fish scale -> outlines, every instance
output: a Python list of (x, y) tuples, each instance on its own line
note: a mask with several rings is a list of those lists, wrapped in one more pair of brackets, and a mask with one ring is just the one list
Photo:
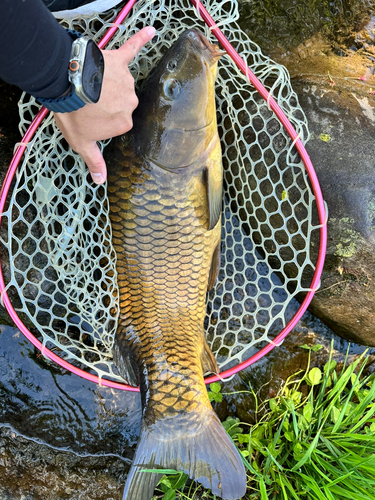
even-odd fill
[[(137, 362), (146, 364), (149, 375), (146, 382), (157, 380), (160, 369), (160, 358), (173, 360), (173, 369), (169, 366), (167, 370), (173, 373), (186, 373), (186, 378), (172, 379), (173, 391), (167, 391), (158, 383), (149, 385), (148, 414), (174, 416), (180, 410), (195, 411), (198, 405), (210, 406), (202, 375), (197, 377), (196, 372), (201, 372), (199, 352), (195, 355), (197, 344), (203, 344), (203, 323), (205, 312), (205, 297), (213, 250), (220, 239), (220, 225), (208, 233), (201, 222), (203, 211), (191, 209), (190, 202), (198, 199), (194, 194), (173, 190), (172, 174), (155, 178), (149, 174), (142, 176), (140, 168), (134, 168), (131, 163), (125, 166), (132, 156), (120, 150), (120, 154), (124, 156), (121, 175), (109, 174), (108, 179), (114, 246), (117, 252), (117, 266), (121, 313), (118, 338), (132, 347), (135, 327), (137, 340), (142, 341), (142, 348), (137, 351), (142, 359)], [(155, 353), (155, 340), (150, 337), (150, 329), (154, 330), (154, 336), (161, 334), (162, 338)], [(156, 196), (149, 195), (156, 192), (163, 192), (165, 197), (163, 203), (155, 202)], [(152, 240), (143, 241), (144, 234), (153, 234)], [(125, 212), (122, 200), (128, 200)], [(131, 334), (127, 334), (129, 325), (133, 327)], [(186, 235), (176, 240), (175, 234)], [(137, 246), (127, 243), (134, 240)], [(170, 259), (177, 254), (180, 259)], [(195, 402), (199, 394), (200, 403)], [(153, 197), (153, 204), (148, 202)], [(132, 224), (127, 223), (131, 218)]]

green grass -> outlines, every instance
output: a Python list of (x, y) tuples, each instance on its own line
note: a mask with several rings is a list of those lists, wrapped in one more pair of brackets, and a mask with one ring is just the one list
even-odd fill
[[(375, 500), (375, 375), (363, 376), (366, 360), (365, 354), (349, 365), (345, 362), (340, 371), (331, 355), (323, 370), (315, 367), (310, 369), (311, 348), (301, 346), (310, 349), (307, 369), (289, 377), (278, 396), (260, 404), (253, 392), (249, 391), (256, 398), (259, 420), (252, 426), (230, 417), (222, 423), (242, 454), (248, 477), (248, 488), (245, 500)], [(185, 474), (167, 470), (159, 485), (154, 498), (166, 500), (217, 499), (209, 491), (189, 480)], [(210, 392), (212, 401), (219, 401), (222, 395), (216, 383)], [(313, 350), (318, 350), (321, 346), (314, 346)]]

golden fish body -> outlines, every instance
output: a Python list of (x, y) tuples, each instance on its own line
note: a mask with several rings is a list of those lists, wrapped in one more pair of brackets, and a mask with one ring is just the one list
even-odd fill
[(212, 409), (204, 382), (204, 372), (217, 372), (217, 365), (205, 339), (203, 327), (207, 289), (213, 285), (219, 265), (219, 251), (221, 230), (222, 176), (221, 149), (217, 130), (214, 91), (217, 63), (220, 53), (196, 30), (186, 31), (163, 58), (144, 85), (139, 98), (140, 104), (134, 116), (134, 127), (132, 133), (115, 141), (108, 161), (108, 188), (114, 247), (117, 253), (117, 268), (120, 297), (120, 315), (114, 358), (125, 379), (133, 385), (140, 383), (143, 411), (142, 432), (124, 492), (124, 500), (150, 500), (160, 475), (141, 471), (145, 469), (172, 468), (184, 471), (223, 498), (236, 499), (245, 493), (246, 481), (242, 462)]
[[(205, 301), (213, 254), (220, 241), (220, 221), (212, 230), (208, 230), (208, 215), (207, 199), (201, 173), (202, 166), (194, 165), (195, 173), (182, 182), (179, 174), (150, 168), (148, 163), (140, 166), (132, 165), (124, 167), (120, 176), (110, 174), (110, 199), (114, 247), (117, 252), (117, 267), (120, 298), (120, 324), (117, 334), (117, 344), (124, 343), (132, 350), (135, 362), (144, 375), (142, 382), (148, 401), (144, 418), (154, 421), (167, 416), (172, 417), (181, 411), (203, 411), (210, 406), (203, 378), (202, 359), (205, 354), (205, 345), (203, 325), (205, 313)], [(212, 149), (221, 149), (217, 140)], [(219, 164), (212, 168), (221, 168)]]

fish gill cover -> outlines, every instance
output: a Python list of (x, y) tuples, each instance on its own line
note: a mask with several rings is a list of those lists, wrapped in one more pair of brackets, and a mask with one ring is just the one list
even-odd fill
[[(215, 288), (208, 294), (205, 327), (207, 339), (221, 370), (231, 367), (246, 359), (260, 346), (271, 342), (293, 316), (292, 298), (308, 289), (314, 269), (311, 240), (315, 207), (314, 198), (305, 168), (286, 131), (265, 102), (227, 55), (220, 59), (216, 87), (217, 120), (223, 155), (224, 179), (224, 206), (222, 220), (221, 266)], [(71, 363), (108, 379), (121, 382), (122, 378), (113, 363), (112, 352), (119, 310), (115, 252), (112, 246), (106, 187), (92, 185), (82, 159), (69, 148), (55, 125), (51, 115), (43, 122), (28, 149), (9, 198), (1, 231), (1, 240), (9, 254), (11, 266), (7, 281), (7, 291), (16, 310), (23, 313), (24, 320), (34, 325), (43, 344)], [(107, 48), (115, 48), (141, 28), (151, 24), (158, 30), (152, 46), (142, 49), (129, 66), (138, 86), (161, 57), (184, 30), (197, 27), (215, 44), (216, 39), (188, 0), (175, 0), (172, 5), (163, 0), (141, 0), (135, 4), (130, 16), (117, 31)], [(217, 0), (203, 3), (249, 67), (271, 93), (292, 123), (303, 143), (307, 142), (309, 134), (305, 116), (292, 89), (286, 69), (263, 55), (258, 47), (237, 27), (238, 10), (236, 1)], [(116, 17), (120, 7), (89, 19), (82, 17), (62, 22), (67, 27), (81, 31), (98, 41)], [(20, 129), (23, 134), (40, 108), (33, 98), (24, 94), (20, 104)]]

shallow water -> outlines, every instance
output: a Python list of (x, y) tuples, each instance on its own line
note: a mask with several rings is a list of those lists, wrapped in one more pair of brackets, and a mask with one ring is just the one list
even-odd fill
[(0, 326), (0, 424), (9, 424), (16, 432), (31, 438), (40, 440), (49, 445), (83, 454), (128, 456), (128, 450), (136, 443), (140, 427), (140, 398), (138, 393), (115, 390), (92, 383), (70, 373), (53, 364), (37, 352), (16, 328)]
[(139, 434), (141, 418), (140, 398), (138, 393), (118, 391), (89, 382), (66, 371), (43, 357), (16, 328), (0, 325), (0, 500), (52, 500), (65, 498), (71, 500), (120, 500), (125, 479)]
[(349, 0), (344, 2), (335, 0), (318, 2), (311, 0), (304, 2), (297, 0), (288, 1), (284, 0), (266, 1), (241, 1), (239, 25), (250, 38), (259, 45), (264, 53), (287, 68), (293, 81), (298, 80), (329, 89), (355, 91), (361, 93), (370, 93), (375, 85), (375, 41), (374, 26), (375, 0)]
[(302, 1), (298, 0), (251, 0), (249, 1), (240, 1), (240, 18), (239, 23), (241, 27), (250, 37), (253, 41), (259, 44), (265, 53), (272, 53), (277, 49), (288, 50), (298, 45), (315, 34), (320, 33), (330, 40), (333, 47), (337, 49), (341, 44), (348, 48), (355, 44), (355, 34), (365, 26), (375, 5), (373, 0), (325, 0), (317, 2), (313, 0)]

